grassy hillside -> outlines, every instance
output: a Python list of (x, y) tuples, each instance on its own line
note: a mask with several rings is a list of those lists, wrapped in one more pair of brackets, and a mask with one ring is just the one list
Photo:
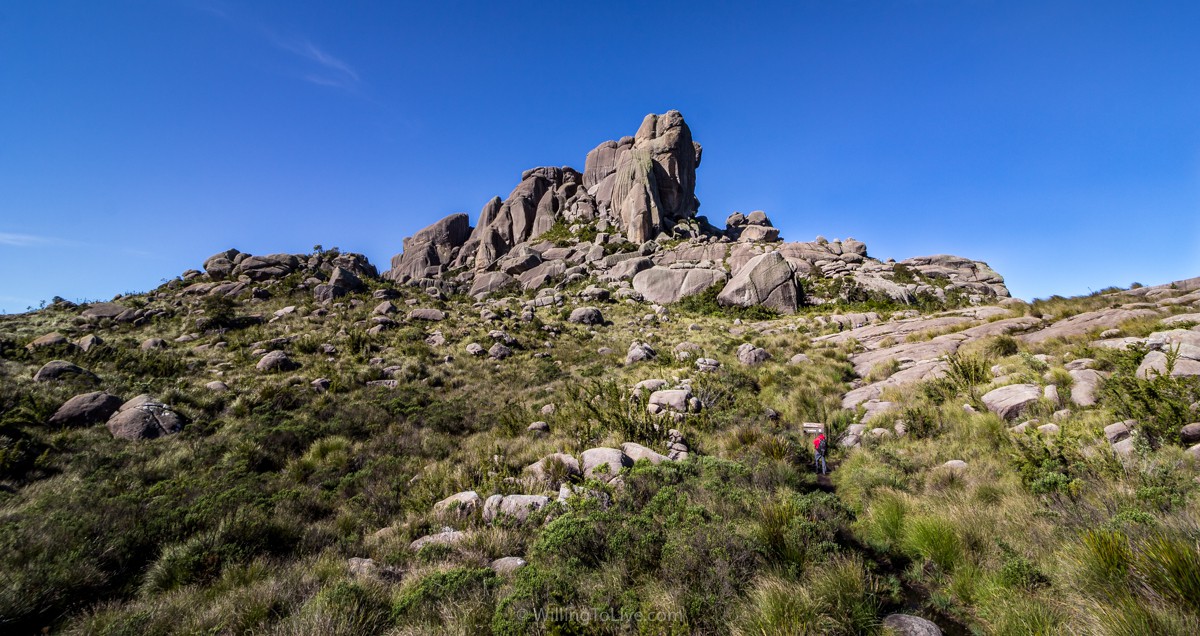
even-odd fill
[[(183, 294), (178, 281), (119, 303), (150, 311), (141, 324), (84, 320), (78, 308), (60, 304), (0, 320), (0, 623), (6, 633), (128, 634), (260, 633), (279, 634), (873, 634), (893, 612), (925, 616), (949, 634), (1200, 634), (1200, 516), (1196, 461), (1184, 451), (1181, 427), (1200, 419), (1197, 377), (1136, 374), (1148, 350), (1096, 347), (1094, 333), (1031, 343), (1008, 334), (972, 339), (951, 355), (945, 376), (884, 389), (893, 410), (873, 418), (858, 448), (832, 447), (832, 476), (818, 480), (802, 423), (821, 423), (835, 440), (864, 415), (841, 404), (859, 381), (850, 357), (864, 349), (855, 339), (813, 340), (842, 330), (820, 317), (870, 309), (885, 323), (909, 307), (824, 305), (787, 318), (727, 309), (699, 297), (658, 312), (641, 302), (577, 302), (582, 285), (564, 289), (565, 305), (542, 307), (527, 321), (516, 299), (501, 307), (395, 287), (395, 327), (368, 336), (385, 281), (322, 308), (294, 278), (268, 285), (269, 299), (229, 301)], [(147, 393), (187, 420), (180, 433), (146, 441), (115, 438), (103, 424), (60, 427), (47, 422), (74, 395), (101, 390), (126, 400)], [(1031, 383), (1069, 396), (1073, 379), (1063, 364), (1080, 358), (1106, 374), (1094, 406), (1065, 408), (1047, 397), (1027, 408), (1023, 433), (988, 410), (981, 397), (999, 384)], [(636, 442), (666, 455), (670, 427), (683, 434), (688, 458), (579, 476), (554, 463), (540, 481), (525, 468), (549, 455)], [(548, 494), (551, 501), (522, 520), (433, 504), (464, 490), (481, 495)], [(634, 385), (649, 378), (689, 384), (702, 409), (677, 421), (649, 414)], [(1054, 320), (1140, 300), (1111, 294), (1007, 306), (981, 323), (1025, 315)], [(1169, 328), (1161, 320), (1194, 309), (1183, 304), (1118, 326), (1119, 335), (1140, 337)], [(72, 362), (99, 376), (44, 383), (31, 378), (52, 359)], [(1134, 419), (1133, 452), (1114, 454), (1103, 427)], [(300, 367), (277, 373), (255, 369), (264, 351), (284, 350)], [(92, 333), (104, 341), (85, 352), (72, 344), (26, 346), (54, 331), (73, 341)], [(577, 303), (598, 306), (606, 324), (586, 327), (566, 320)], [(735, 353), (747, 341), (772, 354), (766, 363), (747, 367)], [(504, 359), (469, 354), (465, 345), (502, 342), (513, 351)], [(651, 344), (658, 357), (626, 365), (625, 353), (634, 340)], [(453, 542), (409, 545), (446, 527), (464, 532)], [(438, 323), (404, 317), (414, 307), (441, 309), (448, 317)], [(956, 327), (915, 333), (899, 342), (920, 342), (956, 332)], [(520, 557), (527, 564), (511, 572), (489, 566), (502, 557)], [(884, 380), (902, 365), (877, 366), (870, 380)], [(698, 372), (697, 357), (721, 362), (713, 372)], [(572, 496), (556, 501), (561, 480)], [(549, 432), (526, 430), (540, 420)]]

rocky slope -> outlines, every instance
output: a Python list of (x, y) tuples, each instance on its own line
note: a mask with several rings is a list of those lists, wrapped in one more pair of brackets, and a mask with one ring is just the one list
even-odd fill
[[(550, 633), (1029, 633), (1141, 633), (1192, 634), (1200, 627), (1193, 579), (1200, 480), (1200, 279), (1028, 303), (1009, 297), (1001, 278), (982, 263), (948, 255), (880, 262), (855, 240), (784, 243), (763, 213), (732, 214), (721, 231), (696, 215), (695, 174), (702, 152), (675, 112), (647, 117), (636, 136), (602, 144), (588, 154), (585, 170), (538, 168), (527, 172), (509, 199), (490, 201), (473, 229), (466, 214), (450, 216), (411, 237), (383, 276), (362, 255), (335, 251), (257, 256), (229, 249), (150, 292), (82, 305), (61, 301), (34, 313), (0, 317), (0, 549), (0, 629), (23, 633), (499, 634)], [(832, 478), (813, 475), (811, 439), (824, 431), (834, 440)]]

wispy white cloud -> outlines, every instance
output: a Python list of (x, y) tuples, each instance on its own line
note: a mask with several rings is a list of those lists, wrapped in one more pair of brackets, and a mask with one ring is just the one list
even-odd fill
[(276, 48), (303, 60), (309, 68), (295, 74), (297, 78), (319, 86), (338, 88), (355, 91), (360, 83), (360, 76), (357, 70), (348, 63), (319, 46), (309, 38), (297, 33), (283, 34), (243, 11), (239, 11), (221, 0), (189, 0), (193, 8), (223, 21), (235, 28), (247, 31), (265, 39)]
[(322, 49), (306, 38), (297, 36), (286, 38), (270, 32), (271, 42), (278, 48), (315, 64), (317, 68), (313, 71), (301, 74), (302, 79), (316, 85), (349, 89), (355, 88), (361, 79), (358, 72), (347, 63)]
[(15, 247), (30, 247), (44, 245), (61, 245), (67, 242), (54, 237), (15, 233), (0, 232), (0, 245)]

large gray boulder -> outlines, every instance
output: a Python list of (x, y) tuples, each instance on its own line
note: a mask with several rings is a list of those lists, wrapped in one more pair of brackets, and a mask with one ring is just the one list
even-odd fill
[(178, 433), (184, 426), (184, 419), (170, 408), (147, 395), (140, 395), (126, 402), (108, 419), (107, 426), (114, 437), (122, 439), (133, 440), (152, 439)]
[(667, 389), (654, 391), (649, 397), (647, 407), (650, 413), (657, 414), (665, 412), (674, 413), (685, 413), (698, 411), (699, 400), (695, 400), (690, 390), (686, 388), (679, 389)]
[(1096, 403), (1098, 386), (1105, 376), (1101, 373), (1092, 369), (1075, 369), (1067, 371), (1073, 380), (1070, 393), (1071, 401), (1080, 406), (1091, 406)]
[(771, 359), (772, 355), (764, 349), (756, 346), (751, 343), (742, 343), (737, 350), (737, 358), (741, 364), (748, 366), (757, 366)]
[(314, 298), (319, 302), (328, 302), (348, 294), (363, 291), (366, 287), (359, 277), (350, 270), (337, 266), (332, 271), (328, 283), (317, 285), (314, 289)]
[(720, 270), (696, 268), (690, 269), (672, 269), (665, 267), (653, 267), (637, 273), (633, 279), (633, 287), (647, 301), (660, 304), (673, 303), (683, 298), (700, 293), (712, 286), (726, 280), (726, 273)]
[(498, 520), (510, 520), (519, 523), (525, 522), (531, 514), (547, 505), (551, 501), (548, 497), (540, 495), (514, 494), (516, 495), (494, 495), (488, 498), (484, 505), (482, 517), (485, 522), (492, 523)]
[(942, 636), (942, 632), (938, 626), (929, 620), (915, 616), (903, 614), (891, 614), (884, 619), (883, 626), (897, 636)]
[(53, 332), (39, 337), (31, 341), (26, 346), (26, 350), (33, 351), (44, 348), (61, 347), (73, 348), (77, 346), (58, 332)]
[(263, 356), (256, 365), (257, 370), (261, 372), (277, 372), (293, 370), (301, 366), (294, 361), (283, 351), (272, 351)]
[(514, 573), (518, 570), (526, 566), (527, 562), (522, 558), (513, 556), (496, 559), (490, 562), (489, 567), (499, 575), (506, 576)]
[(75, 396), (60, 406), (50, 418), (47, 423), (53, 426), (85, 426), (103, 422), (119, 409), (123, 402), (121, 398), (103, 391), (98, 391)]
[(409, 312), (408, 317), (409, 321), (416, 320), (439, 322), (446, 319), (446, 315), (444, 311), (432, 308), (418, 308)]
[(127, 311), (126, 307), (113, 303), (94, 303), (80, 313), (81, 317), (93, 321), (104, 319), (115, 319), (119, 316)]
[(596, 325), (603, 324), (604, 320), (602, 313), (597, 307), (580, 307), (573, 310), (569, 316), (568, 321), (572, 323), (588, 325)]
[(435, 503), (433, 507), (434, 512), (444, 514), (451, 513), (462, 518), (466, 518), (470, 516), (477, 510), (482, 508), (484, 501), (480, 495), (475, 491), (464, 491), (450, 496)]
[(718, 296), (718, 303), (728, 306), (750, 307), (760, 305), (788, 315), (795, 312), (800, 301), (800, 293), (791, 264), (776, 250), (753, 258), (740, 268)]
[(240, 252), (235, 249), (229, 249), (222, 252), (217, 253), (205, 260), (203, 266), (206, 272), (213, 281), (227, 279), (233, 271), (235, 264), (235, 260)]
[(600, 479), (606, 481), (610, 480), (619, 473), (622, 468), (631, 466), (633, 462), (622, 450), (613, 448), (593, 448), (584, 451), (581, 456), (582, 469), (585, 477)]
[(479, 299), (496, 292), (517, 282), (515, 278), (501, 271), (495, 271), (491, 272), (483, 272), (476, 275), (468, 292), (470, 296)]
[(1199, 422), (1186, 425), (1180, 429), (1180, 438), (1183, 444), (1188, 445), (1194, 444), (1200, 441), (1200, 422)]
[(643, 342), (636, 341), (630, 344), (625, 361), (628, 364), (654, 359), (657, 355), (656, 351), (648, 344)]
[(1125, 420), (1127, 421), (1118, 422), (1105, 426), (1103, 430), (1106, 439), (1111, 445), (1119, 443), (1130, 438), (1133, 430), (1136, 426), (1135, 420)]
[(245, 276), (255, 282), (261, 282), (280, 279), (296, 271), (300, 266), (299, 258), (291, 254), (272, 254), (264, 256), (245, 256), (238, 254), (237, 263), (232, 272), (234, 276)]
[(644, 459), (655, 465), (659, 464), (665, 461), (671, 461), (668, 457), (640, 444), (630, 442), (626, 442), (621, 447), (622, 451), (631, 461), (635, 463), (640, 460)]
[(570, 455), (563, 453), (553, 453), (528, 466), (524, 469), (534, 481), (545, 483), (554, 489), (563, 481), (568, 481), (583, 475), (578, 461)]
[(992, 412), (1006, 420), (1013, 420), (1038, 401), (1043, 395), (1042, 389), (1036, 385), (1030, 384), (1014, 384), (995, 389), (985, 394), (982, 398), (984, 405)]
[(411, 551), (418, 552), (423, 548), (430, 545), (437, 545), (454, 546), (468, 538), (469, 535), (465, 532), (446, 527), (437, 533), (421, 537), (411, 542), (409, 547)]
[(95, 374), (72, 363), (61, 360), (53, 360), (43, 365), (33, 376), (34, 382), (46, 382), (70, 380), (81, 380), (94, 381), (99, 380)]

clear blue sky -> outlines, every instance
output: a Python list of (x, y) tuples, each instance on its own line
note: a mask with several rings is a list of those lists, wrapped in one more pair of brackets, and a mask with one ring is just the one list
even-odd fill
[(633, 133), (647, 112), (681, 109), (706, 152), (697, 180), (702, 212), (719, 225), (730, 212), (765, 209), (789, 241), (854, 236), (881, 258), (952, 252), (991, 262), (1019, 297), (1083, 293), (1109, 285), (1151, 284), (1200, 275), (1200, 2), (843, 1), (766, 3), (440, 2), (25, 1), (0, 2), (0, 310), (15, 312), (55, 295), (88, 300), (152, 288), (227, 246), (255, 253), (308, 251), (315, 243), (365, 253), (383, 270), (405, 236), (450, 212), (477, 213), (489, 197), (508, 194), (523, 169), (540, 165), (583, 165), (586, 152), (600, 141)]

